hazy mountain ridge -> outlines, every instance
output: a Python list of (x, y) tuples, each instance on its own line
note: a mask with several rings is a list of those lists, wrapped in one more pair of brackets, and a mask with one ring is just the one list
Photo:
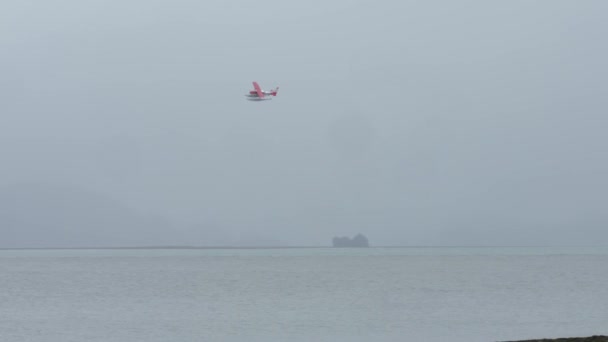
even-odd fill
[(104, 194), (72, 185), (41, 183), (22, 183), (0, 187), (0, 248), (128, 247), (164, 246), (169, 247), (189, 246), (200, 247), (221, 246), (248, 247), (284, 245), (278, 240), (253, 232), (246, 234), (238, 234), (216, 222), (210, 223), (188, 223), (172, 221), (161, 214), (145, 214), (137, 211), (122, 202)]
[[(76, 246), (119, 246), (127, 244), (140, 245), (154, 242), (171, 231), (171, 223), (162, 217), (151, 217), (138, 213), (122, 203), (105, 195), (73, 186), (36, 183), (24, 183), (0, 188), (0, 232), (2, 236), (0, 247), (53, 247)], [(130, 233), (135, 228), (147, 233), (144, 235), (134, 236)]]

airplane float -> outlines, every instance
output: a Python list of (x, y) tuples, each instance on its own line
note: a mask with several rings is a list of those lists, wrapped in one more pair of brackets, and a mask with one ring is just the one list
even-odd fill
[(253, 84), (254, 90), (252, 90), (247, 94), (245, 95), (249, 101), (259, 101), (270, 100), (273, 98), (270, 96), (277, 96), (277, 94), (279, 87), (274, 88), (276, 89), (271, 89), (270, 91), (266, 91), (262, 90), (258, 83), (254, 81)]

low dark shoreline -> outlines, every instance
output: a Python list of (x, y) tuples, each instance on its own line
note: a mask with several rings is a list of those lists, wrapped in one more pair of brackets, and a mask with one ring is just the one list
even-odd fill
[[(573, 337), (567, 338), (545, 339), (537, 339), (527, 340), (509, 341), (512, 342), (608, 342), (608, 336), (600, 335), (595, 335), (588, 337)], [(509, 342), (508, 340), (504, 342)]]
[(603, 245), (583, 246), (533, 246), (535, 245), (527, 246), (479, 246), (475, 245), (467, 246), (418, 246), (414, 245), (402, 246), (397, 246), (393, 245), (389, 246), (350, 247), (317, 246), (228, 246), (204, 246), (171, 245), (167, 246), (92, 246), (70, 247), (14, 247), (0, 248), (0, 250), (89, 250), (93, 249), (102, 250), (140, 249), (225, 249), (241, 249), (245, 250), (256, 249), (328, 249), (351, 248), (357, 248), (383, 249), (392, 248), (396, 249), (405, 248), (455, 248), (477, 248), (481, 249), (486, 248), (559, 248), (579, 247), (583, 248), (590, 247), (607, 247)]
[(326, 246), (249, 246), (194, 246), (133, 246), (111, 247), (104, 247), (32, 247), (10, 248), (0, 248), (0, 250), (131, 250), (135, 249), (144, 250), (167, 249), (183, 249), (196, 250), (219, 249), (241, 249), (245, 250), (256, 249), (328, 249), (334, 247)]

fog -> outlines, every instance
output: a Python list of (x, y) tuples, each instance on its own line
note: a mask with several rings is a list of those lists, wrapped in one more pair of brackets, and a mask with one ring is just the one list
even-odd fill
[[(608, 241), (608, 130), (607, 1), (395, 1), (205, 1), (11, 0), (2, 2), (0, 18), (0, 247), (142, 246), (147, 245), (328, 246), (334, 236), (365, 234), (372, 245), (606, 245)], [(244, 100), (255, 79), (265, 89), (280, 86), (277, 98), (259, 103)]]

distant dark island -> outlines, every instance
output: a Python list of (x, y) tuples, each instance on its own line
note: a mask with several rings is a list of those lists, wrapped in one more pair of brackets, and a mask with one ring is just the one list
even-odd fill
[(369, 243), (367, 238), (361, 234), (359, 234), (352, 238), (352, 239), (348, 237), (334, 237), (332, 241), (333, 245), (333, 247), (369, 247)]

